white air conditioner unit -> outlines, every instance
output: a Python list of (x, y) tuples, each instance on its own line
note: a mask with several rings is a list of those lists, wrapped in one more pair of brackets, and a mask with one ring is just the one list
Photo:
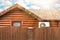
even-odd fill
[(50, 27), (50, 22), (39, 22), (39, 28), (44, 27)]

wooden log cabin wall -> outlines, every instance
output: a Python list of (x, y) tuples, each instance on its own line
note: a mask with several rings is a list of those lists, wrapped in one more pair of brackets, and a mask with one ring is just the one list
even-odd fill
[(20, 22), (21, 27), (23, 28), (24, 26), (24, 28), (27, 27), (37, 27), (38, 25), (38, 20), (33, 17), (32, 16), (27, 14), (21, 10), (17, 9), (16, 10), (12, 10), (9, 12), (6, 13), (8, 14), (1, 16), (0, 21), (0, 26), (3, 26), (1, 27), (6, 26), (11, 26), (12, 27), (13, 26), (13, 22)]
[[(20, 26), (22, 28), (32, 27), (36, 28), (40, 26), (39, 23), (40, 22), (44, 22), (42, 23), (46, 22), (49, 22), (49, 26), (47, 27), (60, 27), (60, 22), (57, 20), (58, 21), (54, 20), (44, 20), (40, 18), (36, 15), (33, 13), (32, 13), (24, 8), (20, 6), (17, 4), (15, 4), (15, 5), (11, 7), (6, 10), (5, 10), (1, 13), (0, 14), (0, 27), (7, 27)], [(44, 25), (46, 24), (42, 25), (42, 26), (46, 25), (45, 26), (48, 24)]]
[[(49, 28), (50, 27), (60, 27), (60, 21), (58, 20), (41, 20), (38, 22), (49, 22), (50, 24)], [(39, 27), (39, 26), (38, 25), (38, 27)]]
[[(56, 39), (60, 40), (60, 34), (59, 36), (60, 31), (59, 33), (60, 29), (60, 28), (57, 27), (60, 27), (60, 21), (58, 20), (44, 20), (42, 19), (30, 12), (16, 4), (16, 5), (13, 6), (6, 10), (1, 13), (0, 14), (0, 40), (58, 40)], [(34, 28), (32, 29), (24, 29), (28, 27), (30, 28)], [(47, 27), (48, 25), (48, 28), (39, 28), (42, 27)], [(41, 25), (40, 26), (40, 24), (41, 24)], [(50, 28), (49, 29), (49, 27), (50, 27)], [(34, 29), (35, 28), (37, 29)]]
[(52, 21), (54, 20), (50, 21), (50, 25), (52, 26), (49, 27), (60, 27), (60, 21), (58, 20), (56, 20)]
[(0, 18), (0, 27), (17, 27), (17, 26), (22, 28), (31, 27), (38, 27), (38, 23), (39, 21), (33, 16), (31, 15), (33, 14), (29, 14), (28, 10), (26, 13), (25, 9), (21, 8), (18, 8), (18, 5), (14, 5), (14, 6), (2, 12)]

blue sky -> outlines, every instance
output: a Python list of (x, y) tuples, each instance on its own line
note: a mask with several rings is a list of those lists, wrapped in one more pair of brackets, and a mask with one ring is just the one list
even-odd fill
[(6, 9), (7, 8), (8, 8), (16, 3), (17, 3), (24, 7), (28, 9), (60, 9), (60, 0), (0, 0), (0, 11), (2, 11)]

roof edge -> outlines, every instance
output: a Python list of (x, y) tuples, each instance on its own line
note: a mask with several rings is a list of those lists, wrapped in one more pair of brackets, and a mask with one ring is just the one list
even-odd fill
[(31, 15), (38, 20), (41, 20), (41, 18), (40, 18), (35, 14), (27, 9), (26, 9), (18, 4), (14, 4), (14, 5), (1, 12), (0, 15), (1, 16), (5, 14), (9, 11), (17, 7), (18, 8), (28, 13), (28, 14), (31, 13), (30, 15)]

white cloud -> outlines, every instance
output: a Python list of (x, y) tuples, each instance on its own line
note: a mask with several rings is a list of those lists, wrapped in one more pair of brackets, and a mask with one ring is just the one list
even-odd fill
[[(25, 6), (29, 8), (34, 8), (37, 9), (35, 8), (39, 9), (37, 8), (46, 9), (48, 8), (49, 9), (53, 7), (54, 5), (55, 7), (55, 4), (59, 1), (57, 0), (17, 0), (17, 3), (23, 5), (25, 8)], [(31, 6), (28, 6), (29, 5)]]
[(9, 1), (5, 1), (3, 4), (5, 5), (3, 6), (9, 6), (13, 4)]
[[(58, 5), (58, 1), (60, 0), (17, 0), (13, 2), (15, 3), (13, 4), (17, 3), (26, 8), (27, 9), (31, 8), (36, 9), (54, 9), (55, 8), (60, 9), (60, 2)], [(13, 5), (11, 4), (13, 3), (12, 0), (0, 0), (1, 3), (2, 1), (2, 4), (0, 6), (3, 5), (4, 5), (4, 9), (8, 8)], [(2, 9), (0, 9), (0, 10), (4, 10)]]
[(0, 12), (4, 11), (2, 10), (4, 9), (0, 9)]
[(7, 1), (3, 0), (2, 0), (2, 4), (0, 6), (2, 6), (3, 4), (4, 8), (2, 9), (0, 9), (1, 11), (6, 9), (10, 7), (11, 5), (12, 7), (12, 2), (5, 0)]
[(56, 4), (55, 7), (60, 7), (60, 4)]
[(57, 4), (52, 7), (55, 9), (60, 9), (60, 4)]

